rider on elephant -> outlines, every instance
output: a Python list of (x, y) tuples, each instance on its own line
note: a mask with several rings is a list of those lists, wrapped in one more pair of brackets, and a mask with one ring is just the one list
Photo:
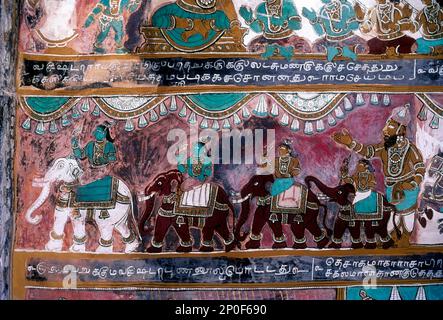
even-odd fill
[(367, 52), (367, 45), (365, 40), (355, 35), (353, 32), (359, 28), (359, 21), (357, 20), (355, 11), (352, 4), (347, 0), (322, 0), (324, 5), (318, 14), (312, 9), (303, 8), (303, 15), (309, 20), (317, 34), (321, 36), (326, 35), (322, 39), (315, 41), (313, 49), (318, 52), (326, 52), (328, 61), (332, 61), (333, 59), (341, 54), (343, 57), (347, 57), (353, 60), (357, 60), (357, 53), (361, 54)]
[(93, 168), (97, 168), (104, 167), (111, 163), (116, 161), (116, 148), (114, 144), (114, 140), (111, 136), (109, 129), (110, 123), (105, 123), (105, 124), (97, 126), (93, 133), (95, 141), (90, 141), (83, 149), (79, 145), (78, 138), (74, 136), (71, 141), (72, 148), (74, 155), (75, 159), (81, 160), (88, 159), (89, 164)]
[[(369, 54), (383, 54), (387, 53), (388, 48), (398, 48), (398, 53), (403, 54), (411, 53), (412, 47), (415, 43), (415, 39), (405, 34), (406, 30), (415, 33), (418, 28), (416, 22), (411, 20), (412, 8), (409, 4), (404, 5), (400, 5), (398, 0), (377, 0), (377, 4), (367, 12), (367, 19), (362, 24), (360, 29), (364, 33), (370, 33), (374, 28), (377, 36), (368, 41), (369, 50)], [(357, 2), (355, 9), (359, 20), (365, 19), (365, 12)]]
[(265, 0), (256, 7), (255, 12), (255, 17), (251, 8), (242, 5), (240, 9), (240, 14), (247, 24), (254, 32), (264, 34), (253, 40), (249, 46), (251, 50), (256, 52), (266, 49), (262, 56), (268, 59), (278, 52), (282, 56), (289, 60), (293, 57), (294, 51), (305, 52), (310, 52), (310, 46), (306, 40), (294, 34), (293, 32), (301, 29), (301, 19), (292, 0)]
[(415, 53), (422, 54), (432, 54), (436, 47), (443, 46), (443, 10), (442, 6), (443, 2), (442, 0), (424, 0), (422, 1), (425, 6), (417, 15), (416, 20), (419, 25), (421, 29), (422, 37), (417, 39), (417, 43), (418, 47)]
[(193, 146), (191, 156), (185, 161), (180, 155), (177, 157), (178, 163), (178, 170), (187, 176), (181, 186), (181, 190), (184, 192), (188, 191), (206, 183), (212, 175), (213, 171), (213, 165), (210, 157), (207, 150), (206, 145), (209, 141), (206, 139), (201, 139)]
[[(292, 147), (290, 141), (284, 141), (279, 147), (279, 156), (275, 160), (275, 167), (274, 176), (275, 180), (271, 187), (270, 193), (272, 196), (276, 196), (284, 192), (292, 187), (295, 183), (295, 179), (300, 173), (300, 166), (299, 161), (297, 157), (292, 155)], [(262, 167), (266, 167), (266, 163), (259, 166)]]
[[(415, 212), (417, 208), (417, 202), (420, 190), (420, 185), (423, 180), (425, 172), (425, 167), (422, 155), (414, 143), (409, 140), (406, 136), (407, 127), (411, 120), (409, 105), (394, 109), (383, 130), (383, 135), (384, 141), (380, 143), (372, 145), (364, 145), (354, 140), (350, 133), (346, 130), (334, 134), (333, 139), (340, 144), (368, 159), (376, 157), (382, 160), (385, 181), (387, 200), (391, 203), (396, 206), (397, 212), (396, 221), (400, 221), (403, 225), (403, 231), (405, 242), (409, 240), (409, 236), (413, 231), (415, 219)], [(390, 222), (390, 231), (394, 230), (393, 229)]]
[(95, 20), (98, 15), (99, 19), (100, 32), (96, 39), (94, 46), (94, 51), (97, 53), (105, 53), (105, 49), (103, 47), (103, 43), (109, 35), (112, 28), (115, 33), (115, 41), (117, 46), (116, 51), (118, 53), (126, 53), (127, 49), (123, 45), (124, 32), (123, 15), (126, 10), (133, 14), (139, 6), (142, 0), (100, 0), (89, 15), (84, 25), (84, 28), (88, 28)]

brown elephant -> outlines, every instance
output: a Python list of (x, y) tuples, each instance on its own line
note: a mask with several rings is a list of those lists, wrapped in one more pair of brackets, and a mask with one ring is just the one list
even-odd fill
[(314, 236), (314, 240), (319, 248), (325, 247), (329, 241), (325, 230), (321, 230), (318, 224), (317, 220), (320, 208), (323, 207), (326, 211), (326, 206), (322, 205), (315, 194), (304, 186), (301, 186), (306, 193), (306, 203), (298, 209), (293, 208), (279, 212), (273, 212), (272, 207), (275, 199), (270, 195), (269, 188), (274, 181), (273, 175), (256, 175), (243, 187), (240, 193), (241, 199), (234, 201), (236, 203), (241, 203), (242, 207), (240, 216), (235, 228), (234, 233), (238, 243), (245, 240), (248, 233), (241, 235), (241, 230), (243, 226), (248, 219), (250, 212), (250, 203), (253, 198), (257, 198), (257, 208), (254, 214), (250, 239), (245, 245), (246, 249), (255, 249), (260, 248), (262, 235), (261, 232), (267, 222), (273, 233), (274, 241), (273, 248), (283, 248), (287, 246), (285, 237), (282, 228), (282, 224), (289, 224), (293, 233), (294, 239), (293, 249), (303, 249), (307, 247), (306, 243), (305, 228)]
[[(180, 239), (180, 244), (175, 251), (180, 252), (191, 252), (193, 243), (190, 233), (190, 227), (200, 228), (202, 232), (202, 240), (200, 251), (207, 252), (213, 251), (213, 238), (215, 231), (223, 238), (226, 252), (230, 251), (236, 246), (235, 239), (228, 226), (228, 218), (230, 210), (234, 215), (234, 208), (223, 188), (215, 184), (206, 184), (200, 188), (207, 188), (209, 197), (206, 205), (196, 206), (189, 205), (186, 201), (185, 197), (191, 194), (181, 192), (180, 186), (183, 182), (183, 175), (177, 170), (171, 170), (171, 171), (158, 175), (153, 181), (145, 190), (145, 196), (138, 200), (146, 202), (146, 208), (139, 222), (139, 228), (141, 235), (146, 236), (151, 230), (145, 228), (145, 224), (151, 218), (155, 203), (156, 195), (162, 197), (161, 205), (157, 212), (158, 214), (155, 223), (154, 234), (151, 242), (151, 246), (147, 248), (147, 252), (156, 253), (162, 251), (164, 239), (171, 225), (175, 230)], [(202, 189), (196, 188), (191, 191), (194, 195)]]
[[(312, 182), (324, 195), (328, 197), (328, 201), (336, 202), (340, 207), (339, 213), (335, 220), (333, 232), (325, 225), (329, 236), (332, 236), (331, 241), (330, 248), (341, 248), (342, 238), (347, 228), (351, 234), (352, 248), (356, 249), (360, 248), (373, 249), (377, 247), (375, 235), (379, 235), (383, 248), (386, 249), (393, 246), (394, 242), (388, 233), (387, 228), (388, 222), (392, 215), (394, 227), (399, 239), (401, 235), (394, 218), (396, 211), (395, 206), (389, 203), (383, 195), (377, 193), (378, 200), (381, 205), (379, 215), (358, 217), (354, 212), (354, 207), (353, 202), (356, 195), (355, 187), (351, 184), (343, 184), (333, 188), (327, 186), (318, 179), (312, 176), (309, 176), (304, 179), (310, 190)], [(360, 229), (363, 224), (367, 242), (363, 245), (361, 238)]]

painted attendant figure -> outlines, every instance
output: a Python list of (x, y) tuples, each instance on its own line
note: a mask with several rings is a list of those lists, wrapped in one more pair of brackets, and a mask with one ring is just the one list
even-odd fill
[(124, 20), (123, 16), (125, 11), (127, 10), (131, 13), (135, 12), (142, 0), (100, 0), (88, 17), (84, 25), (84, 28), (89, 28), (95, 20), (98, 15), (99, 17), (99, 24), (100, 32), (97, 37), (94, 46), (94, 52), (101, 54), (106, 52), (103, 47), (103, 43), (109, 35), (112, 28), (115, 33), (115, 41), (117, 46), (116, 53), (126, 53), (129, 51), (123, 46), (124, 30)]
[(205, 138), (201, 138), (193, 147), (191, 156), (184, 162), (180, 155), (177, 157), (178, 165), (178, 170), (185, 175), (185, 179), (181, 186), (181, 190), (184, 192), (188, 191), (204, 184), (209, 181), (207, 180), (212, 176), (213, 170), (213, 165), (207, 149), (205, 144), (209, 143), (209, 139)]
[(422, 38), (417, 39), (417, 43), (418, 47), (416, 53), (421, 54), (430, 54), (434, 52), (437, 47), (443, 47), (443, 9), (441, 6), (443, 2), (442, 0), (424, 0), (422, 1), (425, 6), (417, 15), (416, 20), (421, 28)]
[(347, 0), (321, 0), (324, 4), (318, 14), (312, 9), (303, 8), (303, 15), (309, 20), (317, 34), (324, 37), (314, 43), (313, 49), (317, 52), (327, 52), (328, 61), (332, 61), (336, 57), (340, 55), (349, 58), (353, 60), (357, 60), (357, 54), (361, 54), (367, 52), (367, 45), (364, 39), (355, 35), (354, 31), (359, 29), (359, 21), (357, 20), (355, 11), (351, 3)]
[[(274, 174), (275, 180), (271, 187), (270, 195), (276, 196), (290, 189), (295, 183), (295, 179), (300, 173), (300, 166), (298, 158), (292, 154), (293, 150), (290, 141), (286, 139), (279, 147), (279, 156), (275, 160), (275, 170)], [(263, 167), (267, 165), (264, 164), (259, 166)]]
[[(380, 143), (372, 145), (364, 145), (354, 140), (350, 133), (346, 130), (333, 134), (333, 139), (338, 143), (361, 155), (367, 159), (371, 159), (375, 157), (382, 159), (384, 176), (385, 176), (386, 195), (389, 202), (396, 206), (397, 212), (396, 220), (398, 225), (402, 228), (402, 240), (399, 246), (409, 246), (409, 237), (413, 230), (418, 197), (425, 172), (425, 167), (422, 155), (413, 142), (406, 138), (406, 133), (407, 127), (411, 120), (409, 106), (394, 108), (392, 115), (388, 120), (383, 130), (383, 135), (384, 141)], [(394, 228), (391, 220), (388, 225), (390, 233)]]
[[(399, 54), (404, 54), (411, 53), (412, 47), (415, 43), (415, 39), (406, 35), (405, 32), (408, 31), (415, 33), (418, 28), (416, 22), (411, 20), (412, 8), (410, 5), (400, 5), (398, 0), (377, 0), (378, 4), (367, 12), (367, 19), (362, 24), (360, 29), (364, 33), (369, 33), (374, 29), (378, 36), (368, 41), (369, 50), (369, 54), (386, 54), (389, 48), (397, 48)], [(358, 19), (363, 21), (365, 13), (358, 3), (355, 7)]]
[(310, 52), (310, 45), (306, 40), (294, 34), (294, 31), (301, 30), (301, 19), (292, 0), (266, 0), (259, 4), (255, 10), (255, 17), (251, 8), (242, 5), (240, 9), (240, 14), (253, 31), (257, 33), (262, 33), (263, 35), (252, 41), (249, 47), (254, 51), (260, 51), (264, 49), (263, 58), (269, 58), (278, 53), (287, 59), (291, 59), (295, 51), (302, 52)]

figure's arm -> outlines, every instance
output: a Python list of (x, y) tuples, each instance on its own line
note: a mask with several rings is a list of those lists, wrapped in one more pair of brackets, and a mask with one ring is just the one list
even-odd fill
[(418, 29), (420, 29), (423, 25), (425, 21), (424, 16), (423, 10), (421, 11), (417, 14), (417, 15), (415, 19), (416, 24), (417, 22)]
[(86, 158), (86, 151), (87, 145), (85, 148), (81, 148), (78, 144), (78, 138), (74, 137), (73, 137), (71, 141), (71, 144), (74, 156), (77, 160), (82, 160)]
[(354, 9), (350, 4), (347, 4), (343, 6), (343, 16), (344, 26), (345, 28), (346, 24), (348, 25), (349, 29), (353, 30), (357, 30), (359, 27), (359, 23), (357, 20), (356, 13)]
[(313, 27), (316, 32), (319, 36), (322, 36), (325, 32), (321, 19), (317, 17), (315, 10), (311, 9), (307, 9), (305, 6), (302, 11), (302, 15), (308, 19), (310, 23)]
[(115, 146), (111, 143), (109, 143), (111, 142), (107, 143), (107, 149), (105, 153), (104, 154), (104, 159), (103, 159), (105, 163), (108, 163), (113, 162), (117, 160), (116, 154), (116, 150)]
[(295, 31), (301, 29), (302, 27), (301, 22), (301, 18), (297, 10), (292, 1), (283, 2), (284, 10), (286, 5), (286, 13), (282, 18), (281, 16), (282, 22), (280, 23), (284, 24), (287, 18), (288, 24), (288, 28)]
[(418, 23), (414, 20), (411, 19), (412, 11), (412, 7), (408, 6), (410, 5), (406, 5), (402, 7), (398, 6), (395, 7), (394, 19), (397, 21), (398, 27), (401, 31), (409, 31), (413, 33), (414, 33), (419, 30), (418, 29)]
[(127, 5), (127, 7), (130, 13), (132, 13), (136, 11), (139, 6), (141, 2), (141, 0), (130, 0)]
[(411, 151), (412, 156), (411, 157), (411, 161), (413, 164), (413, 170), (415, 174), (414, 177), (414, 181), (411, 183), (416, 187), (417, 187), (421, 184), (424, 179), (426, 169), (421, 152), (419, 151), (415, 145), (411, 145)]
[(95, 20), (95, 17), (99, 14), (104, 11), (105, 7), (105, 6), (103, 3), (103, 1), (100, 1), (94, 8), (92, 12), (89, 15), (84, 25), (84, 28), (88, 28)]
[(383, 143), (372, 145), (365, 145), (360, 143), (353, 139), (349, 132), (345, 128), (340, 132), (334, 133), (332, 137), (337, 143), (342, 145), (348, 148), (348, 149), (357, 153), (369, 160), (370, 159), (376, 157), (381, 157), (381, 151), (384, 150), (384, 145)]
[(295, 177), (299, 175), (301, 170), (299, 161), (296, 157), (295, 159), (294, 157), (292, 165), (290, 169), (290, 173), (292, 177)]
[(360, 30), (364, 33), (370, 33), (373, 28), (375, 24), (377, 18), (376, 17), (376, 10), (377, 9), (373, 8), (369, 10), (366, 20), (363, 17), (363, 22), (360, 27)]
[(368, 185), (371, 190), (375, 189), (376, 187), (376, 180), (375, 175), (371, 174), (369, 177)]
[(240, 16), (244, 19), (246, 23), (254, 32), (258, 33), (262, 32), (265, 28), (263, 22), (255, 18), (251, 8), (245, 6), (241, 6), (240, 11), (239, 9)]

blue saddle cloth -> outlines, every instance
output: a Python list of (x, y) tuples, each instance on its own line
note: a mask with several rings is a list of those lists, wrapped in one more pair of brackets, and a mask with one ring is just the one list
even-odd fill
[(354, 204), (352, 211), (352, 215), (354, 220), (361, 220), (359, 221), (368, 220), (378, 220), (382, 219), (383, 215), (383, 199), (382, 195), (372, 190), (370, 196)]
[(370, 196), (354, 204), (354, 210), (356, 214), (365, 214), (363, 215), (373, 214), (373, 215), (377, 214), (377, 209), (378, 205), (377, 198), (377, 193), (375, 192), (371, 192)]
[(112, 176), (108, 176), (83, 186), (79, 186), (75, 191), (76, 196), (75, 197), (75, 201), (78, 203), (87, 203), (108, 202), (112, 200), (114, 195), (113, 180)]

